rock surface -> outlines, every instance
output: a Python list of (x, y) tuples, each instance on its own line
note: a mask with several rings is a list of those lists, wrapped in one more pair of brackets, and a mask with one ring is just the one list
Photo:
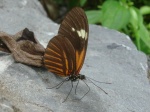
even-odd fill
[[(66, 102), (62, 103), (69, 91), (71, 87), (71, 83), (67, 82), (58, 89), (46, 89), (47, 87), (51, 87), (63, 80), (57, 77), (48, 71), (44, 68), (38, 68), (25, 65), (19, 63), (15, 63), (11, 55), (4, 53), (0, 52), (0, 112), (150, 112), (150, 86), (147, 77), (147, 60), (146, 56), (142, 53), (138, 51), (129, 38), (129, 37), (117, 31), (109, 29), (94, 25), (90, 25), (89, 45), (88, 46), (87, 53), (84, 65), (80, 73), (99, 81), (107, 82), (111, 82), (112, 84), (96, 84), (105, 90), (109, 95), (104, 94), (100, 89), (94, 86), (94, 85), (87, 81), (86, 82), (89, 86), (91, 90), (82, 100), (78, 101), (73, 99), (79, 99), (88, 89), (84, 83), (81, 80), (77, 89), (77, 95), (75, 95), (73, 90)], [(8, 33), (13, 34), (25, 28), (26, 27), (33, 31), (40, 42), (45, 46), (52, 37), (57, 34), (59, 26), (47, 18), (45, 13), (40, 3), (36, 0), (0, 0), (0, 30)]]

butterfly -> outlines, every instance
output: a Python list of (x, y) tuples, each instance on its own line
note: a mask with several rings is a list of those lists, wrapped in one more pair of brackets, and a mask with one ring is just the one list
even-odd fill
[[(67, 14), (62, 22), (58, 31), (58, 34), (50, 40), (45, 51), (44, 58), (44, 64), (45, 66), (48, 70), (49, 71), (57, 75), (63, 77), (67, 77), (61, 83), (55, 86), (60, 86), (66, 81), (71, 81), (72, 85), (72, 87), (68, 95), (65, 100), (67, 99), (73, 87), (73, 82), (77, 81), (78, 80), (79, 82), (79, 79), (84, 80), (86, 79), (85, 75), (81, 75), (80, 72), (84, 62), (87, 49), (88, 42), (89, 28), (87, 19), (86, 14), (85, 14), (83, 9), (78, 7), (75, 7)], [(88, 92), (90, 90), (89, 88)], [(88, 93), (87, 91), (86, 95)], [(86, 83), (85, 84), (88, 86)], [(83, 98), (85, 95), (82, 97)]]

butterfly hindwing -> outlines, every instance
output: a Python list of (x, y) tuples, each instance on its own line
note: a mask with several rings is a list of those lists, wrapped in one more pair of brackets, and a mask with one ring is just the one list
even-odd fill
[(74, 66), (76, 65), (72, 65), (75, 63), (75, 55), (74, 57), (75, 52), (73, 47), (69, 40), (61, 35), (58, 35), (56, 36), (50, 40), (47, 47), (45, 51), (44, 59), (44, 63), (46, 67), (51, 72), (56, 74), (60, 76), (69, 76), (74, 70)]

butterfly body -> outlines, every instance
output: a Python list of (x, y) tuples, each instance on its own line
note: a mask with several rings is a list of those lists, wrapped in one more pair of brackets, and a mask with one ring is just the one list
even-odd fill
[(71, 81), (74, 82), (78, 80), (78, 79), (82, 80), (86, 79), (85, 76), (86, 75), (77, 74), (79, 75), (70, 75), (67, 80), (67, 81)]

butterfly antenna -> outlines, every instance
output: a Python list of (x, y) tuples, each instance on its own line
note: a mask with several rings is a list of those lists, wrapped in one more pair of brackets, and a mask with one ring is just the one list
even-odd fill
[(82, 80), (88, 88), (88, 90), (79, 100), (83, 99), (89, 92), (90, 90), (90, 88), (86, 82)]
[(106, 94), (109, 94), (101, 88), (102, 87), (97, 86), (94, 82), (89, 79), (90, 82), (94, 84), (94, 85), (100, 89)]
[(112, 83), (106, 82), (101, 82), (94, 79), (86, 76), (87, 78), (99, 83), (110, 84)]
[(56, 89), (60, 88), (61, 85), (66, 81), (67, 81), (67, 78), (65, 79), (61, 82), (58, 84), (50, 88), (45, 88), (48, 89), (52, 89), (56, 87)]
[(76, 93), (77, 87), (79, 83), (79, 79), (75, 88), (75, 95)]
[(73, 87), (73, 82), (71, 81), (72, 86), (67, 96), (62, 103), (63, 103), (67, 100), (69, 95), (70, 95), (71, 92)]

